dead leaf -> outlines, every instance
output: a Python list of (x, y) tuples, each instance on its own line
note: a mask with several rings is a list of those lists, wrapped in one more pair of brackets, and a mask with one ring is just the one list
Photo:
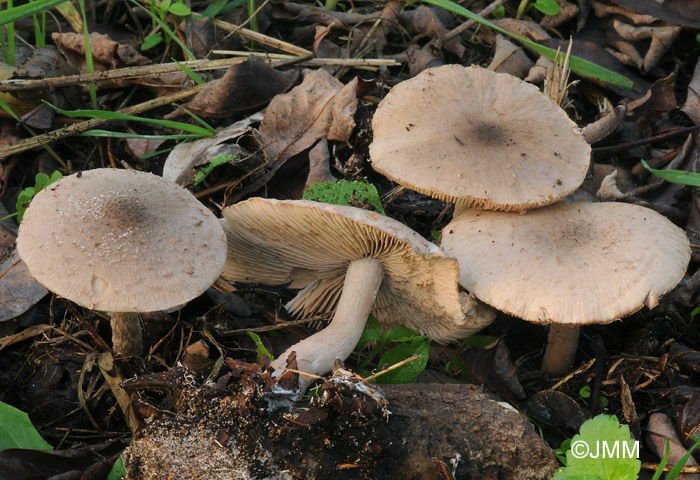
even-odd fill
[(222, 78), (209, 82), (206, 87), (182, 107), (200, 116), (215, 118), (220, 118), (262, 108), (269, 103), (272, 98), (281, 93), (288, 91), (297, 81), (298, 74), (296, 70), (281, 72), (274, 69), (266, 62), (256, 56), (251, 56), (247, 61), (230, 67)]
[(587, 418), (588, 414), (577, 402), (567, 395), (561, 392), (553, 390), (543, 390), (536, 393), (529, 398), (522, 404), (523, 410), (526, 414), (546, 424), (559, 429), (565, 428), (574, 431), (578, 431), (580, 427)]
[(494, 56), (490, 64), (487, 68), (496, 72), (503, 73), (507, 73), (522, 79), (526, 76), (534, 64), (524, 52), (522, 48), (514, 44), (498, 33), (497, 37)]
[(316, 183), (328, 182), (336, 180), (330, 170), (330, 155), (328, 149), (327, 141), (325, 139), (321, 139), (309, 152), (309, 173), (305, 185), (305, 189)]
[(460, 354), (469, 376), (478, 383), (485, 385), (506, 401), (525, 398), (525, 393), (517, 377), (517, 372), (510, 358), (510, 354), (505, 344), (498, 340), (483, 348), (470, 348)]
[(33, 278), (26, 266), (21, 260), (15, 250), (0, 266), (0, 322), (12, 319), (25, 312), (48, 293), (46, 289)]
[(676, 424), (682, 440), (688, 449), (696, 442), (690, 436), (698, 437), (700, 430), (700, 393), (696, 392), (684, 405), (677, 404), (675, 410), (676, 419)]
[[(683, 456), (687, 453), (670, 419), (664, 413), (651, 413), (646, 431), (647, 444), (651, 451), (659, 458), (665, 458), (665, 446), (667, 438), (670, 446), (670, 450), (667, 461), (669, 465), (673, 465)], [(697, 475), (679, 475), (676, 480), (686, 480), (697, 479)], [(699, 465), (691, 455), (686, 463), (687, 466), (694, 465)]]
[[(93, 32), (89, 37), (95, 71), (103, 71), (130, 66), (145, 65), (152, 62), (129, 45), (123, 45), (113, 41), (109, 36)], [(85, 59), (85, 43), (83, 34), (71, 33), (60, 34), (53, 33), (52, 38), (68, 61), (82, 72), (86, 72)]]
[[(233, 147), (238, 148), (236, 144), (242, 136), (248, 133), (257, 136), (251, 127), (255, 123), (261, 121), (262, 113), (258, 112), (221, 130), (215, 137), (204, 138), (188, 143), (181, 142), (170, 152), (164, 164), (162, 177), (184, 186), (190, 185), (193, 181), (196, 174), (195, 168), (208, 163), (212, 158), (225, 153), (239, 153), (241, 152), (223, 151)], [(262, 160), (258, 159), (254, 161), (258, 165), (262, 165)]]
[(686, 100), (681, 108), (681, 109), (696, 125), (700, 125), (700, 57), (695, 66), (691, 80), (688, 86)]
[(677, 25), (695, 28), (700, 28), (700, 1), (696, 0), (668, 0), (661, 2), (654, 0), (613, 0), (613, 2), (630, 10), (659, 19), (671, 25)]
[(323, 70), (305, 70), (303, 82), (288, 93), (279, 95), (273, 99), (265, 112), (265, 117), (260, 127), (260, 132), (264, 142), (269, 165), (273, 168), (277, 167), (293, 156), (307, 149), (320, 139), (347, 141), (355, 125), (353, 116), (357, 106), (356, 90), (358, 82), (357, 77), (345, 86), (339, 81)]
[(126, 151), (136, 158), (139, 158), (145, 155), (155, 152), (161, 145), (167, 141), (163, 139), (133, 138), (128, 138), (126, 141)]
[(556, 0), (560, 7), (560, 12), (556, 15), (547, 15), (540, 21), (540, 25), (546, 28), (554, 28), (563, 24), (576, 17), (579, 13), (579, 7), (565, 0)]
[[(450, 14), (445, 9), (431, 8), (425, 6), (421, 6), (412, 10), (407, 10), (398, 15), (401, 25), (405, 27), (408, 32), (413, 35), (423, 35), (431, 39), (439, 39), (446, 36), (449, 31), (449, 27), (452, 21)], [(461, 59), (465, 52), (465, 48), (461, 43), (461, 37), (455, 36), (443, 43), (443, 48)]]

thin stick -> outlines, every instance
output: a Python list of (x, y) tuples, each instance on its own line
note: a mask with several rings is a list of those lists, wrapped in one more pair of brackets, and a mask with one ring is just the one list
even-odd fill
[(420, 355), (414, 355), (410, 357), (387, 368), (364, 379), (365, 382), (369, 382), (384, 374), (403, 366), (420, 358)]
[(215, 27), (227, 32), (236, 34), (272, 48), (287, 52), (293, 55), (302, 56), (314, 53), (290, 43), (241, 27), (232, 24), (215, 18), (212, 23)]
[[(459, 35), (476, 24), (476, 21), (471, 19), (464, 22), (455, 28), (450, 31), (439, 40), (442, 45), (447, 42), (457, 35)], [(485, 17), (490, 14), (494, 11), (499, 7), (504, 4), (506, 0), (496, 0), (485, 8), (478, 12), (478, 16)]]
[[(94, 118), (78, 123), (50, 132), (20, 141), (11, 145), (0, 147), (0, 160), (22, 152), (60, 139), (65, 138), (79, 134), (85, 131), (115, 120), (108, 119)], [(166, 96), (158, 98), (129, 107), (120, 110), (119, 113), (130, 115), (136, 114), (178, 101), (191, 96), (203, 89), (207, 84), (196, 86), (186, 90)]]
[(241, 333), (254, 332), (254, 333), (272, 331), (303, 324), (320, 321), (329, 320), (330, 316), (328, 315), (319, 315), (310, 318), (290, 321), (278, 324), (252, 328), (248, 328), (229, 330), (220, 331), (219, 335), (232, 335)]

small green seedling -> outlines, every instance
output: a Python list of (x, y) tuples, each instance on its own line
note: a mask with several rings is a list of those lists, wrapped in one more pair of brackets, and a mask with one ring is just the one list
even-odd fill
[(239, 157), (234, 154), (223, 154), (225, 155), (220, 155), (210, 160), (209, 164), (197, 172), (194, 181), (194, 185), (197, 185), (204, 180), (207, 175), (214, 169), (217, 167), (227, 163)]
[(53, 183), (64, 176), (59, 171), (55, 171), (49, 176), (44, 173), (38, 173), (35, 177), (35, 185), (31, 187), (27, 187), (20, 192), (16, 204), (16, 213), (0, 218), (0, 222), (17, 215), (17, 223), (21, 223), (23, 216), (31, 201), (37, 193), (52, 183)]
[(256, 345), (257, 351), (257, 363), (262, 363), (263, 355), (269, 357), (270, 361), (274, 361), (274, 357), (266, 348), (261, 341), (260, 336), (253, 332), (247, 332), (250, 337)]
[[(583, 386), (579, 391), (579, 395), (582, 399), (586, 400), (591, 397), (591, 390), (590, 386)], [(609, 402), (606, 396), (600, 395), (598, 398), (598, 402), (600, 406), (604, 408), (608, 406)]]
[(363, 370), (377, 355), (392, 344), (397, 343), (398, 345), (383, 353), (377, 363), (380, 371), (416, 355), (420, 357), (416, 360), (408, 363), (376, 378), (376, 383), (391, 384), (398, 384), (415, 383), (419, 375), (427, 365), (430, 343), (429, 337), (418, 335), (418, 331), (400, 325), (382, 332), (379, 322), (374, 316), (370, 315), (366, 328), (357, 345), (357, 349), (362, 349), (371, 342), (375, 342), (373, 348), (359, 367), (362, 377), (368, 377), (370, 373)]
[(367, 207), (371, 207), (380, 214), (386, 215), (381, 203), (376, 187), (370, 183), (359, 181), (340, 180), (333, 182), (323, 182), (314, 184), (307, 188), (303, 195), (303, 199), (338, 205), (347, 205), (362, 208)]
[(639, 443), (631, 438), (629, 425), (621, 425), (615, 416), (599, 415), (582, 423), (579, 434), (575, 435), (566, 446), (565, 465), (556, 471), (553, 480), (571, 480), (576, 479), (599, 480), (632, 480), (636, 479), (641, 468), (641, 462), (638, 458), (639, 454)]

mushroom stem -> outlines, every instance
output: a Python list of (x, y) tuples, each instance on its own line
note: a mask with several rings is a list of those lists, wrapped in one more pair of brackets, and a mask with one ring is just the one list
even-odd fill
[(110, 323), (112, 330), (112, 337), (113, 349), (116, 354), (123, 356), (142, 356), (143, 350), (142, 327), (138, 313), (132, 312), (112, 312)]
[[(296, 352), (297, 365), (299, 370), (315, 375), (323, 375), (331, 370), (336, 359), (345, 360), (353, 351), (362, 334), (367, 319), (372, 310), (377, 293), (382, 283), (384, 272), (382, 264), (374, 258), (364, 258), (350, 262), (348, 266), (341, 295), (333, 318), (328, 326), (319, 332), (299, 342), (288, 349), (272, 363), (272, 367), (287, 367), (287, 357), (292, 351)], [(302, 393), (313, 381), (312, 377), (300, 376), (299, 382)]]
[(551, 373), (564, 373), (570, 370), (572, 366), (578, 343), (580, 327), (576, 326), (569, 326), (561, 324), (551, 324), (548, 340), (548, 344), (544, 356), (542, 364), (542, 370)]

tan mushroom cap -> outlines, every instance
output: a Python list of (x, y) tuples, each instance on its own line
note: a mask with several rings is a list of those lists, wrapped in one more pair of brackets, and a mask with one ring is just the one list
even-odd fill
[(534, 86), (510, 75), (497, 73), (481, 68), (447, 65), (429, 69), (395, 86), (379, 105), (373, 119), (374, 140), (370, 147), (370, 156), (374, 169), (393, 180), (416, 191), (447, 201), (473, 207), (509, 211), (519, 211), (550, 204), (576, 190), (583, 181), (590, 162), (590, 147), (563, 110)]
[[(253, 198), (223, 209), (224, 225), (228, 238), (229, 256), (222, 277), (232, 281), (275, 285), (288, 284), (292, 288), (304, 289), (286, 306), (291, 312), (308, 315), (333, 311), (341, 293), (346, 269), (351, 261), (369, 257), (377, 259), (383, 266), (384, 278), (374, 303), (373, 314), (388, 328), (400, 324), (417, 329), (441, 343), (469, 336), (491, 322), (495, 315), (491, 314), (486, 324), (474, 325), (462, 310), (462, 301), (468, 314), (471, 299), (460, 296), (458, 292), (458, 266), (456, 260), (445, 257), (439, 248), (396, 220), (363, 209), (299, 200), (278, 200)], [(489, 316), (490, 311), (485, 315), (478, 315), (482, 322)]]
[(689, 242), (684, 232), (656, 211), (635, 205), (619, 203), (561, 203), (529, 211), (524, 216), (516, 213), (466, 210), (443, 229), (442, 248), (460, 261), (460, 283), (485, 303), (514, 316), (536, 323), (584, 324), (607, 323), (633, 313), (643, 306), (654, 307), (660, 297), (670, 290), (682, 279), (690, 259)]
[(217, 279), (226, 260), (226, 239), (218, 219), (188, 191), (153, 174), (115, 169), (95, 169), (67, 176), (38, 193), (27, 210), (20, 226), (17, 242), (18, 251), (33, 276), (48, 289), (83, 306), (97, 310), (117, 312), (144, 312), (168, 309), (184, 303), (201, 294)]

